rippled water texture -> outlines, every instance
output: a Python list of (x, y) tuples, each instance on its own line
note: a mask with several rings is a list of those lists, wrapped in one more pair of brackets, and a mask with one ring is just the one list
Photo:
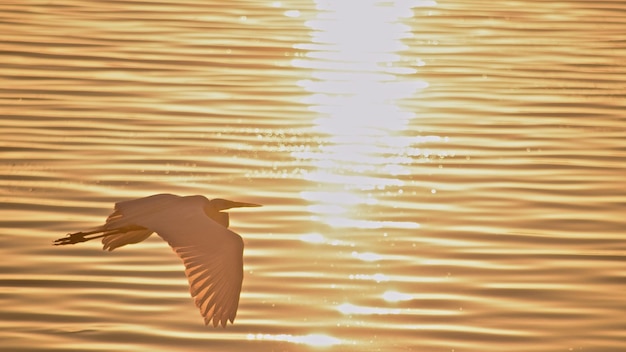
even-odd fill
[[(626, 351), (626, 59), (626, 4), (622, 1), (302, 1), (78, 1), (8, 1), (0, 3), (0, 349), (4, 351), (488, 351)], [(54, 238), (100, 224), (118, 201), (164, 192), (203, 195), (264, 204), (262, 208), (233, 210), (230, 226), (245, 238), (245, 276), (237, 320), (225, 329), (205, 327), (190, 297), (180, 261), (159, 237), (106, 253), (97, 242), (54, 248)]]

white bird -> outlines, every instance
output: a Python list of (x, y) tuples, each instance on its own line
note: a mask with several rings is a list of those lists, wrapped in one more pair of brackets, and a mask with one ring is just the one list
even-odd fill
[(215, 328), (219, 323), (225, 328), (227, 321), (234, 322), (238, 306), (243, 277), (243, 240), (239, 235), (229, 229), (229, 214), (221, 211), (237, 207), (258, 207), (258, 204), (235, 202), (223, 199), (209, 199), (199, 195), (183, 197), (171, 194), (158, 194), (142, 198), (116, 203), (113, 213), (107, 218), (105, 224), (84, 232), (69, 233), (66, 237), (55, 240), (54, 245), (74, 244), (102, 237), (103, 249), (110, 250), (129, 244), (141, 242), (155, 232), (168, 243), (183, 262), (190, 287), (190, 292), (207, 326), (211, 321)]

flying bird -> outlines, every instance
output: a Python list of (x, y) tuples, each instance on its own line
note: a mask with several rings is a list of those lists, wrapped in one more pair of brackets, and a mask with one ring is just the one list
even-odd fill
[(158, 194), (150, 196), (116, 203), (113, 213), (107, 217), (105, 224), (83, 232), (70, 233), (54, 241), (54, 245), (63, 245), (74, 244), (102, 237), (103, 249), (110, 251), (125, 245), (143, 241), (155, 232), (168, 243), (183, 262), (190, 287), (190, 292), (207, 326), (210, 322), (215, 327), (219, 324), (224, 328), (228, 321), (234, 322), (238, 306), (243, 277), (243, 240), (239, 235), (229, 229), (229, 215), (224, 210), (239, 207), (258, 207), (258, 204), (236, 202), (223, 199), (208, 199), (201, 195), (187, 196), (179, 196), (171, 194)]

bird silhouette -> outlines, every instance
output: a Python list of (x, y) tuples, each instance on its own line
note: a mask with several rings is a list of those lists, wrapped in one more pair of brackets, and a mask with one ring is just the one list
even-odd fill
[(150, 196), (116, 203), (113, 213), (106, 219), (105, 224), (83, 232), (70, 233), (54, 241), (54, 245), (65, 245), (83, 242), (102, 237), (103, 249), (110, 251), (125, 245), (143, 241), (155, 232), (168, 243), (183, 262), (186, 276), (189, 282), (190, 292), (206, 324), (226, 326), (227, 322), (234, 322), (238, 306), (243, 277), (243, 240), (239, 235), (229, 229), (229, 215), (224, 210), (239, 207), (258, 207), (258, 204), (236, 202), (218, 198), (210, 200), (203, 196), (179, 196), (171, 194), (158, 194)]

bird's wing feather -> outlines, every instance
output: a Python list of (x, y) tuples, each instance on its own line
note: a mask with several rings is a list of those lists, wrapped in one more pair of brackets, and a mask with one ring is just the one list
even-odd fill
[(129, 244), (138, 243), (143, 241), (147, 239), (153, 232), (152, 230), (139, 227), (138, 229), (134, 229), (119, 233), (110, 234), (102, 238), (103, 249), (106, 250), (111, 251), (115, 249)]
[(237, 311), (243, 276), (243, 242), (240, 236), (215, 222), (204, 213), (203, 207), (208, 200), (199, 196), (167, 198), (158, 199), (166, 206), (156, 207), (153, 213), (138, 211), (135, 206), (152, 206), (143, 202), (130, 203), (126, 201), (119, 209), (125, 217), (127, 213), (133, 214), (134, 224), (153, 230), (168, 243), (182, 260), (186, 268), (185, 273), (190, 283), (190, 292), (206, 323), (225, 326), (228, 320), (233, 322)]
[[(237, 311), (243, 276), (243, 266), (242, 259), (243, 245), (235, 246), (222, 244), (221, 249), (209, 248), (205, 246), (195, 247), (174, 247), (175, 251), (183, 261), (186, 268), (185, 272), (189, 282), (191, 294), (206, 324), (212, 323), (214, 327), (220, 324), (224, 327), (228, 321), (233, 322)], [(213, 252), (211, 258), (207, 258), (208, 252)]]
[(115, 233), (102, 238), (103, 249), (111, 251), (117, 248), (128, 244), (141, 242), (149, 237), (153, 232), (153, 230), (144, 228), (132, 228), (127, 230), (126, 227), (136, 225), (144, 219), (169, 207), (176, 202), (182, 197), (171, 194), (158, 194), (142, 198), (119, 202), (115, 204), (114, 212), (107, 218), (106, 222), (102, 228), (104, 232), (115, 229), (123, 229), (121, 232)]
[(110, 229), (133, 225), (137, 225), (144, 226), (138, 223), (139, 222), (165, 209), (169, 209), (183, 197), (171, 194), (157, 194), (146, 197), (125, 201), (119, 202), (115, 204), (114, 212), (107, 218), (105, 228)]

